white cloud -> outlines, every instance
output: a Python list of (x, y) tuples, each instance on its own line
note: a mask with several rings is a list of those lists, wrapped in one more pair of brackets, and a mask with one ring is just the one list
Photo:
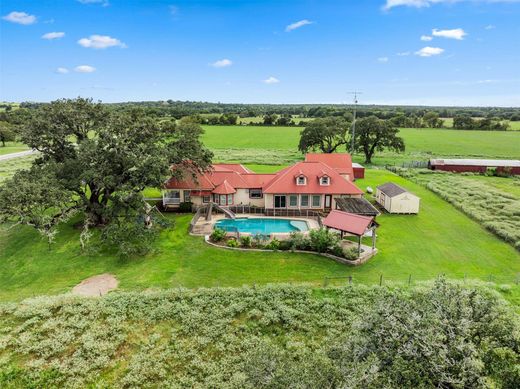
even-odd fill
[(421, 41), (431, 41), (433, 38), (430, 36), (426, 35), (422, 35), (420, 38)]
[(497, 27), (495, 26), (490, 24), (490, 25), (485, 26), (484, 28), (487, 30), (495, 29)]
[(443, 30), (433, 29), (432, 31), (432, 35), (437, 37), (441, 37), (450, 39), (463, 40), (464, 38), (467, 34), (462, 28), (456, 28), (458, 29)]
[(389, 59), (388, 57), (381, 57), (377, 58), (377, 61), (381, 63), (386, 63), (390, 60)]
[(10, 22), (19, 24), (26, 25), (34, 24), (37, 20), (36, 16), (28, 14), (25, 12), (23, 12), (14, 11), (2, 17), (5, 20)]
[(44, 34), (41, 38), (43, 39), (52, 40), (61, 38), (65, 36), (65, 33), (63, 32), (51, 32)]
[(404, 52), (401, 52), (397, 53), (397, 56), (409, 56), (411, 53), (408, 51)]
[(432, 47), (427, 46), (414, 53), (417, 55), (423, 57), (429, 57), (439, 55), (443, 53), (444, 51), (444, 49), (436, 47)]
[(262, 81), (263, 83), (268, 84), (276, 84), (280, 82), (280, 80), (272, 76), (271, 76), (266, 79)]
[(212, 67), (219, 68), (228, 67), (232, 65), (233, 63), (231, 60), (227, 59), (220, 59), (222, 60), (218, 60), (211, 64)]
[(58, 67), (56, 70), (56, 73), (62, 74), (66, 74), (70, 72), (69, 71), (67, 68), (62, 67)]
[(96, 35), (92, 35), (88, 38), (82, 38), (77, 43), (86, 48), (103, 49), (116, 46), (123, 48), (128, 47), (118, 39), (108, 36)]
[(304, 19), (288, 25), (285, 30), (287, 32), (289, 32), (307, 25), (313, 24), (314, 22)]
[(454, 3), (466, 1), (467, 2), (478, 2), (476, 1), (487, 3), (516, 3), (520, 2), (520, 0), (387, 0), (383, 8), (384, 10), (388, 10), (395, 7), (401, 6), (405, 6), (419, 8), (428, 7), (435, 4), (444, 3)]
[(81, 73), (91, 73), (97, 70), (96, 69), (96, 68), (89, 65), (82, 65), (75, 67), (74, 71)]

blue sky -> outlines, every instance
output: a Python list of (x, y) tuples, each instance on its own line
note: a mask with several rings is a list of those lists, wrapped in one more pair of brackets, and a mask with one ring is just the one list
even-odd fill
[(255, 103), (332, 103), (351, 102), (350, 90), (361, 90), (360, 103), (401, 104), (520, 106), (520, 0), (303, 0), (190, 1), (128, 0), (2, 0), (0, 4), (0, 101), (47, 101), (62, 97), (86, 96), (108, 102), (140, 100), (186, 100)]

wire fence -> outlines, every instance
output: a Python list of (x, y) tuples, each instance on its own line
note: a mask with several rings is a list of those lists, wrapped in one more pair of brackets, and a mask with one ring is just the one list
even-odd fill
[(397, 284), (400, 285), (412, 285), (418, 282), (422, 282), (431, 281), (441, 277), (452, 280), (466, 282), (472, 282), (476, 281), (485, 282), (489, 282), (497, 284), (520, 285), (520, 273), (511, 275), (497, 275), (493, 274), (483, 275), (461, 274), (448, 274), (426, 275), (408, 274), (396, 275), (374, 274), (358, 274), (355, 273), (342, 276), (326, 276), (323, 280), (323, 286), (337, 286), (358, 283), (356, 284), (377, 285), (381, 286)]

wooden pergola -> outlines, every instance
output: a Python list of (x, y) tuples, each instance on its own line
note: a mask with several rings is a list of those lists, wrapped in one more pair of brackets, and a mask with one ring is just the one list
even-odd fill
[(358, 255), (361, 255), (361, 241), (363, 236), (369, 233), (372, 235), (372, 249), (374, 250), (376, 246), (376, 229), (378, 225), (374, 220), (374, 217), (364, 216), (337, 210), (332, 210), (327, 217), (323, 220), (323, 224), (325, 227), (340, 231), (341, 239), (345, 233), (359, 237), (358, 238)]

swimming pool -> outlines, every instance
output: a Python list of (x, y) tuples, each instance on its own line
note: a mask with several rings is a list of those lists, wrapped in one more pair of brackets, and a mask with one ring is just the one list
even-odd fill
[(230, 232), (234, 232), (238, 229), (239, 233), (261, 234), (282, 233), (288, 233), (298, 231), (305, 231), (309, 230), (307, 222), (300, 220), (281, 219), (261, 218), (239, 218), (235, 219), (224, 219), (220, 220), (215, 223), (215, 228), (219, 228)]

